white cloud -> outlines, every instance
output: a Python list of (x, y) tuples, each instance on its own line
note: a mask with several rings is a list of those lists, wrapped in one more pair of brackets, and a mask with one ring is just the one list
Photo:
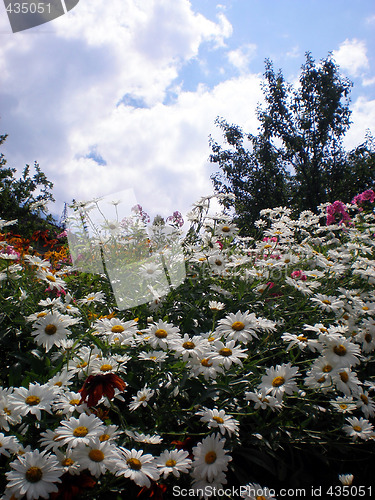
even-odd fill
[(251, 61), (256, 55), (257, 47), (255, 44), (245, 44), (237, 49), (228, 52), (227, 57), (229, 62), (237, 69), (242, 73), (245, 73), (249, 71), (249, 65)]
[(364, 142), (366, 131), (369, 130), (375, 136), (375, 100), (370, 100), (362, 96), (355, 101), (351, 107), (352, 111), (351, 119), (353, 123), (345, 137), (344, 144), (348, 149), (352, 149)]
[(369, 68), (369, 62), (367, 56), (367, 48), (365, 42), (360, 40), (354, 39), (350, 40), (346, 39), (340, 46), (338, 50), (333, 50), (333, 57), (340, 67), (341, 69), (346, 70), (349, 75), (354, 76), (359, 76), (362, 71)]
[[(229, 80), (210, 90), (201, 85), (196, 92), (183, 92), (175, 85), (177, 94), (174, 104), (164, 105), (165, 98), (183, 64), (197, 57), (202, 43), (210, 43), (212, 49), (223, 46), (232, 29), (224, 14), (219, 12), (216, 23), (193, 11), (189, 0), (150, 0), (144, 3), (128, 0), (81, 2), (68, 14), (50, 23), (49, 32), (39, 28), (7, 37), (3, 45), (0, 76), (3, 101), (7, 103), (3, 110), (1, 128), (9, 134), (5, 153), (12, 164), (20, 167), (37, 159), (50, 180), (54, 181), (54, 195), (58, 202), (54, 211), (61, 211), (63, 202), (108, 194), (132, 187), (140, 198), (165, 210), (178, 209), (185, 210), (198, 197), (211, 191), (208, 137), (211, 132), (215, 133), (214, 121), (218, 113), (236, 122), (252, 120), (260, 91), (258, 75)], [(125, 94), (145, 104), (144, 109), (119, 104)], [(100, 155), (107, 164), (102, 166), (94, 160), (92, 153)], [(248, 107), (243, 105), (246, 100), (250, 101)]]

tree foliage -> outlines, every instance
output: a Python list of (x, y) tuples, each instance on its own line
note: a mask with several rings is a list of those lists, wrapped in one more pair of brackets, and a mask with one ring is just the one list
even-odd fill
[[(7, 166), (7, 160), (2, 152), (0, 155), (0, 217), (8, 220), (17, 219), (17, 224), (12, 227), (12, 231), (22, 233), (23, 236), (27, 236), (33, 232), (42, 228), (51, 228), (53, 223), (53, 217), (47, 213), (46, 203), (54, 201), (52, 193), (53, 183), (49, 181), (37, 162), (34, 163), (33, 172), (29, 165), (25, 166), (20, 177), (15, 177), (17, 170)], [(8, 135), (0, 135), (0, 145), (2, 145), (6, 139)]]
[(223, 193), (234, 193), (236, 200), (226, 200), (227, 207), (234, 206), (238, 222), (243, 226), (250, 226), (257, 218), (261, 209), (288, 204), (298, 210), (313, 210), (321, 203), (339, 198), (348, 203), (356, 193), (373, 186), (375, 178), (375, 153), (372, 139), (369, 134), (365, 142), (350, 152), (345, 151), (342, 140), (350, 125), (349, 93), (353, 83), (340, 75), (338, 67), (330, 54), (317, 65), (310, 53), (306, 53), (306, 62), (302, 66), (298, 85), (294, 87), (285, 81), (281, 70), (276, 74), (271, 60), (266, 60), (263, 87), (265, 104), (257, 108), (257, 117), (260, 123), (257, 135), (247, 134), (237, 125), (229, 124), (223, 119), (217, 119), (216, 123), (221, 128), (227, 148), (210, 139), (211, 152), (210, 161), (219, 165), (220, 169), (212, 178), (216, 191)]

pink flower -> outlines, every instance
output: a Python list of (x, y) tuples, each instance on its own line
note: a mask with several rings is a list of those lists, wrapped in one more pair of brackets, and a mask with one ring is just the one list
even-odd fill
[(349, 223), (351, 219), (348, 213), (347, 213), (345, 204), (338, 200), (333, 203), (327, 207), (327, 217), (326, 221), (327, 225), (336, 224)]

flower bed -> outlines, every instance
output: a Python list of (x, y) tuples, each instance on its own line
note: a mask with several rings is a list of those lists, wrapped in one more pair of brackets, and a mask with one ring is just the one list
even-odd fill
[[(373, 369), (375, 344), (374, 251), (375, 223), (371, 196), (365, 195), (349, 207), (338, 203), (321, 207), (318, 215), (306, 211), (293, 218), (288, 208), (264, 210), (257, 224), (258, 237), (240, 238), (234, 225), (225, 217), (208, 216), (209, 196), (195, 205), (189, 216), (191, 226), (182, 242), (186, 259), (186, 277), (182, 284), (173, 288), (164, 296), (124, 311), (118, 310), (106, 274), (96, 275), (78, 272), (75, 267), (27, 254), (21, 255), (4, 242), (0, 260), (2, 355), (0, 399), (0, 485), (6, 498), (91, 498), (172, 498), (179, 496), (215, 497), (236, 498), (273, 498), (281, 488), (329, 487), (351, 482), (353, 478), (341, 474), (354, 474), (353, 485), (370, 486), (374, 451), (375, 382)], [(153, 265), (153, 289), (157, 291), (158, 271)]]

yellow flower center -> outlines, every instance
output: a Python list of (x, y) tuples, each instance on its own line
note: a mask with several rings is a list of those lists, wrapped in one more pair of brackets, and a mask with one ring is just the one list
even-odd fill
[(45, 333), (48, 335), (52, 335), (56, 333), (57, 331), (57, 327), (53, 324), (48, 324), (45, 328)]
[(362, 430), (363, 429), (359, 426), (353, 426), (353, 430), (355, 430), (357, 432), (361, 432)]
[(165, 464), (168, 467), (173, 467), (175, 466), (177, 462), (175, 460), (171, 459), (169, 460), (167, 460)]
[(102, 372), (106, 372), (112, 370), (112, 365), (108, 364), (103, 364), (100, 368), (100, 369)]
[(25, 400), (25, 403), (31, 406), (38, 405), (40, 402), (40, 398), (36, 396), (30, 395), (32, 396), (28, 396)]
[(103, 434), (99, 436), (99, 440), (100, 442), (104, 442), (108, 440), (109, 440), (110, 436), (107, 434)]
[(158, 338), (163, 339), (161, 338), (166, 338), (168, 334), (166, 330), (164, 329), (159, 329), (155, 331), (155, 336)]
[(114, 325), (111, 329), (112, 332), (115, 333), (121, 333), (125, 331), (123, 330), (125, 330), (123, 326), (119, 325)]
[(56, 280), (54, 276), (52, 275), (48, 275), (47, 274), (46, 279), (51, 282), (56, 282)]
[(82, 362), (77, 364), (76, 367), (79, 368), (85, 368), (88, 364), (88, 363), (84, 361)]
[(222, 228), (222, 232), (225, 232), (226, 233), (230, 232), (230, 227), (228, 226), (223, 226)]
[(70, 405), (77, 406), (80, 404), (80, 399), (73, 399), (69, 401)]
[(284, 384), (285, 380), (282, 376), (278, 376), (273, 379), (272, 384), (273, 387), (279, 387)]
[(322, 369), (323, 373), (330, 373), (328, 372), (332, 371), (332, 366), (328, 364), (329, 365), (325, 365)]
[(32, 483), (36, 483), (40, 481), (42, 479), (43, 475), (43, 471), (38, 467), (30, 467), (26, 472), (25, 477), (28, 482)]
[(219, 259), (217, 259), (216, 258), (215, 263), (217, 266), (221, 266), (222, 265), (222, 261)]
[(368, 333), (366, 334), (365, 334), (364, 338), (367, 343), (371, 343), (372, 339), (372, 335)]
[(216, 451), (209, 451), (205, 456), (205, 462), (208, 464), (213, 464), (216, 460), (217, 456), (215, 452)]
[(337, 345), (339, 346), (335, 346), (333, 350), (336, 355), (341, 356), (345, 356), (347, 350), (344, 345)]
[(38, 313), (36, 317), (39, 318), (46, 316), (48, 314), (45, 312), (41, 312), (39, 313)]
[(261, 495), (262, 496), (256, 496), (256, 500), (267, 500), (265, 496)]
[(215, 421), (219, 424), (223, 424), (224, 423), (224, 419), (220, 418), (222, 417), (216, 416), (214, 416), (212, 417), (214, 421)]
[(58, 387), (62, 387), (62, 382), (60, 381), (57, 382), (53, 384)]
[(188, 350), (196, 348), (195, 347), (195, 346), (194, 342), (190, 341), (186, 341), (188, 342), (184, 342), (182, 346), (184, 349), (188, 349)]
[(142, 467), (142, 463), (137, 459), (135, 458), (131, 458), (127, 460), (127, 463), (130, 468), (137, 471), (141, 469)]
[(361, 400), (367, 405), (369, 404), (369, 400), (367, 396), (365, 394), (361, 394), (360, 397)]
[(219, 354), (222, 356), (227, 357), (232, 355), (232, 350), (228, 348), (224, 347), (225, 348), (220, 349)]
[(327, 378), (323, 376), (323, 377), (320, 378), (316, 381), (319, 383), (324, 383), (326, 379)]
[(205, 358), (201, 361), (201, 365), (205, 367), (211, 367), (213, 364), (209, 359)]
[(100, 462), (104, 460), (105, 456), (103, 452), (101, 450), (97, 449), (92, 449), (89, 453), (89, 455), (88, 455), (91, 460), (95, 462)]
[(9, 416), (11, 415), (11, 411), (6, 407), (3, 408), (3, 413)]
[(88, 433), (89, 431), (87, 427), (83, 426), (78, 426), (78, 427), (74, 429), (73, 434), (76, 437), (85, 437)]
[(365, 306), (363, 306), (362, 309), (364, 311), (368, 311), (369, 309), (369, 307)]
[(240, 321), (237, 321), (233, 323), (231, 327), (232, 327), (232, 329), (236, 331), (240, 331), (244, 329), (245, 328), (245, 324), (244, 323)]
[(340, 372), (339, 375), (340, 375), (340, 379), (345, 383), (347, 383), (349, 379), (349, 376), (347, 372)]
[(66, 458), (62, 460), (61, 465), (65, 467), (68, 467), (74, 464), (74, 461), (71, 459), (67, 457)]
[(309, 340), (305, 337), (306, 336), (301, 335), (297, 337), (297, 341), (298, 340), (302, 342)]
[(329, 299), (325, 299), (321, 301), (323, 302), (322, 303), (327, 305), (331, 305), (331, 301)]

